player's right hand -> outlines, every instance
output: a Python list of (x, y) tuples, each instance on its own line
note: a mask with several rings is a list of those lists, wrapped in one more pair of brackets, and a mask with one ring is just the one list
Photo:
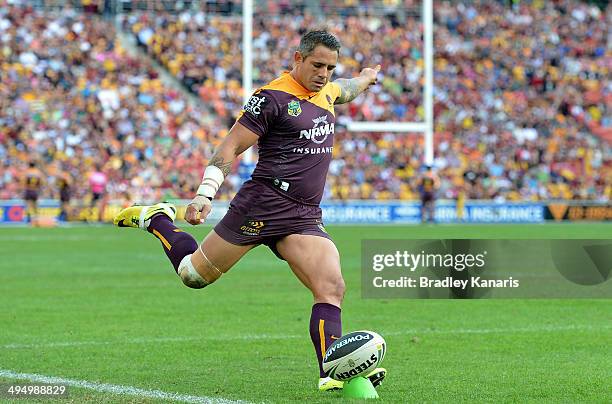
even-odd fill
[(211, 210), (212, 206), (211, 200), (204, 196), (200, 195), (196, 195), (190, 203), (188, 204), (185, 215), (185, 220), (192, 225), (196, 225), (204, 223), (207, 217)]
[(379, 64), (374, 68), (364, 68), (360, 73), (360, 77), (362, 77), (366, 79), (368, 84), (368, 88), (373, 85), (378, 83), (377, 82), (377, 76), (381, 69), (381, 65)]

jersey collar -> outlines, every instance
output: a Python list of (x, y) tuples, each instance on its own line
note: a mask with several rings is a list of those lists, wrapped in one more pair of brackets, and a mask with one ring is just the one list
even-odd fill
[(296, 80), (290, 73), (290, 71), (284, 71), (283, 74), (286, 78), (290, 85), (293, 89), (294, 94), (299, 97), (311, 97), (317, 94), (319, 92), (312, 92), (307, 89)]

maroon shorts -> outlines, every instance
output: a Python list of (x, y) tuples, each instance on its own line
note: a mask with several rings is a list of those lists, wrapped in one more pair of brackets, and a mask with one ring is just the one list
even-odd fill
[(434, 194), (430, 192), (423, 192), (421, 196), (422, 202), (425, 203), (434, 201)]
[(281, 239), (292, 234), (314, 235), (331, 239), (323, 226), (321, 208), (316, 206), (301, 204), (282, 195), (270, 185), (265, 184), (259, 180), (249, 180), (243, 186), (231, 202), (228, 212), (214, 228), (215, 232), (222, 238), (230, 243), (237, 245), (256, 245), (263, 244), (269, 247), (279, 258), (284, 259), (276, 249), (276, 243)]
[(38, 199), (38, 192), (35, 190), (26, 190), (24, 194), (24, 200), (36, 202)]

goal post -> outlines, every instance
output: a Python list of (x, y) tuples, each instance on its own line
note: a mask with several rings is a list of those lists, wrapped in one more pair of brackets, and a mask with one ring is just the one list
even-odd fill
[[(424, 122), (362, 121), (351, 121), (347, 123), (347, 130), (354, 132), (400, 132), (423, 133), (425, 149), (424, 164), (432, 166), (434, 159), (434, 153), (433, 130), (434, 126), (433, 103), (433, 55), (434, 51), (433, 40), (433, 0), (422, 0), (422, 9), (421, 16), (423, 28), (424, 46), (424, 71), (423, 96)], [(243, 0), (242, 6), (243, 30), (243, 100), (245, 105), (252, 92), (252, 69), (253, 63), (252, 46), (253, 0)], [(246, 163), (251, 163), (253, 159), (252, 149), (245, 151), (244, 158)]]
[(423, 0), (422, 7), (422, 19), (424, 34), (424, 85), (423, 92), (424, 122), (392, 122), (388, 121), (384, 122), (374, 121), (351, 121), (347, 123), (347, 130), (354, 132), (398, 132), (423, 133), (425, 148), (424, 164), (431, 166), (434, 159), (433, 126), (433, 55), (434, 51), (433, 42), (433, 0)]
[[(243, 0), (242, 10), (243, 26), (242, 40), (243, 66), (242, 84), (243, 92), (243, 105), (246, 105), (253, 91), (253, 73), (252, 75), (253, 61), (252, 49), (253, 41), (252, 35), (253, 21), (253, 0)], [(253, 148), (251, 147), (244, 152), (243, 157), (244, 163), (248, 165), (252, 165), (254, 160), (253, 155)]]

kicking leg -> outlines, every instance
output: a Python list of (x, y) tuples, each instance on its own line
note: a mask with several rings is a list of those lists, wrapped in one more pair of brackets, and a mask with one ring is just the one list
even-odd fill
[(176, 216), (176, 208), (172, 205), (165, 202), (150, 206), (135, 206), (122, 210), (114, 219), (115, 226), (124, 227), (140, 228), (149, 232), (159, 239), (175, 270), (185, 285), (192, 288), (202, 288), (216, 281), (221, 275), (229, 270), (252, 246), (239, 246), (226, 242), (213, 231), (208, 235), (200, 247), (192, 236), (175, 226), (173, 222)]
[(202, 288), (216, 281), (222, 274), (227, 272), (243, 255), (256, 245), (251, 245), (241, 246), (232, 244), (222, 239), (213, 229), (206, 237), (200, 246), (195, 249), (191, 254), (185, 256), (180, 262), (177, 272), (185, 285), (194, 288)]

